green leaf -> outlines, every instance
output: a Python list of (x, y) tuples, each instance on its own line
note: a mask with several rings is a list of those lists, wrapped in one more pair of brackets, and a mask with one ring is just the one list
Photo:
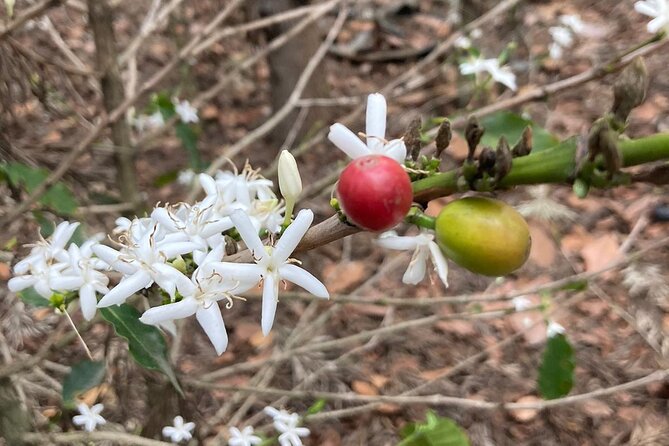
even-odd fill
[(100, 384), (105, 375), (105, 364), (101, 361), (96, 361), (84, 360), (72, 366), (70, 373), (64, 379), (62, 389), (63, 404), (65, 408), (72, 409), (76, 407), (76, 403), (75, 398), (80, 394)]
[(100, 309), (101, 316), (113, 325), (117, 334), (128, 341), (129, 351), (136, 362), (144, 368), (160, 371), (167, 376), (177, 391), (183, 396), (183, 392), (179, 384), (176, 376), (167, 358), (167, 347), (161, 332), (154, 326), (145, 324), (139, 321), (140, 313), (134, 308), (126, 303), (119, 306), (112, 306)]
[(189, 166), (193, 169), (197, 171), (201, 170), (202, 166), (202, 163), (197, 145), (197, 135), (191, 126), (182, 122), (178, 122), (175, 127), (176, 135), (181, 141), (188, 155), (189, 162)]
[(553, 399), (562, 397), (568, 394), (573, 387), (575, 362), (573, 349), (566, 337), (562, 334), (557, 334), (547, 340), (546, 348), (543, 355), (542, 363), (539, 369), (538, 385), (540, 393), (544, 399)]
[(20, 299), (26, 303), (34, 307), (50, 307), (50, 301), (39, 294), (33, 287), (29, 287), (17, 293)]
[(177, 170), (173, 170), (164, 173), (160, 175), (152, 182), (155, 187), (161, 187), (171, 183), (178, 179), (179, 172)]
[(434, 412), (430, 411), (426, 414), (426, 423), (411, 423), (402, 430), (401, 434), (404, 439), (398, 446), (469, 446), (470, 444), (466, 434), (452, 419), (438, 416)]
[(533, 152), (538, 152), (551, 147), (559, 143), (558, 139), (547, 131), (530, 120), (525, 119), (518, 115), (508, 111), (501, 111), (482, 118), (480, 122), (485, 129), (481, 144), (493, 147), (496, 147), (498, 141), (501, 136), (505, 136), (512, 148), (520, 138), (524, 129), (528, 126), (532, 127), (533, 137)]
[(321, 398), (316, 401), (313, 405), (308, 408), (306, 414), (309, 415), (313, 415), (318, 413), (322, 411), (325, 406), (326, 402), (326, 400)]
[[(16, 162), (0, 164), (0, 168), (11, 184), (15, 187), (23, 187), (29, 194), (36, 188), (48, 177), (49, 173), (46, 169), (40, 168), (36, 168)], [(39, 201), (43, 205), (61, 214), (68, 216), (74, 213), (78, 205), (77, 200), (65, 184), (61, 182), (57, 182), (43, 194)]]

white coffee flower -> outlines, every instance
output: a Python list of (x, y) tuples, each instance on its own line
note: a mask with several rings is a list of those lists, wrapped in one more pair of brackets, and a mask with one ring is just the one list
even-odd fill
[(454, 45), (455, 47), (463, 49), (468, 49), (470, 48), (472, 44), (471, 39), (464, 35), (462, 35), (455, 40)]
[(652, 33), (656, 33), (665, 28), (669, 28), (669, 0), (647, 0), (643, 1), (637, 1), (634, 5), (635, 10), (639, 13), (654, 18), (648, 23), (647, 28), (648, 32)]
[(571, 31), (569, 28), (560, 26), (549, 27), (549, 32), (554, 42), (564, 48), (568, 48), (573, 45), (574, 39)]
[(310, 432), (309, 428), (298, 426), (300, 419), (298, 414), (294, 413), (290, 413), (283, 411), (276, 411), (276, 409), (266, 407), (265, 412), (269, 414), (267, 409), (271, 409), (277, 413), (277, 416), (273, 416), (273, 426), (280, 434), (278, 439), (280, 446), (302, 446), (303, 444), (301, 438), (309, 436)]
[(550, 338), (554, 337), (560, 334), (564, 334), (565, 333), (565, 329), (563, 326), (556, 322), (552, 321), (550, 321), (547, 327), (547, 337)]
[(27, 273), (33, 265), (45, 263), (64, 262), (69, 262), (69, 257), (66, 248), (66, 246), (79, 225), (78, 222), (71, 223), (65, 220), (59, 224), (49, 238), (45, 239), (40, 236), (40, 241), (34, 244), (29, 255), (14, 265), (14, 273), (19, 275)]
[(124, 274), (123, 279), (98, 302), (98, 308), (121, 304), (136, 292), (149, 287), (155, 282), (172, 297), (175, 295), (176, 287), (180, 272), (166, 262), (180, 255), (192, 252), (199, 247), (196, 243), (167, 237), (161, 240), (156, 240), (155, 231), (147, 231), (137, 243), (128, 244), (119, 250), (103, 245), (97, 245), (92, 248), (95, 254), (113, 269)]
[(417, 284), (424, 278), (426, 271), (426, 266), (428, 258), (430, 258), (439, 277), (446, 287), (448, 287), (447, 274), (448, 276), (448, 268), (446, 260), (438, 245), (434, 241), (434, 235), (426, 232), (424, 232), (416, 236), (398, 236), (393, 230), (380, 235), (377, 241), (379, 245), (387, 249), (414, 251), (411, 260), (402, 280), (406, 284)]
[(532, 307), (532, 303), (530, 300), (523, 296), (518, 296), (514, 298), (513, 297), (512, 302), (513, 304), (516, 312), (521, 312), (526, 310)]
[(468, 75), (482, 73), (488, 73), (495, 81), (504, 85), (510, 89), (515, 91), (517, 88), (515, 74), (506, 66), (500, 67), (498, 59), (483, 59), (481, 56), (462, 63), (459, 66), (460, 73), (463, 75)]
[(192, 437), (192, 432), (195, 427), (195, 423), (191, 422), (184, 423), (184, 419), (180, 416), (176, 416), (173, 421), (173, 426), (167, 426), (162, 429), (162, 433), (165, 438), (170, 438), (171, 442), (176, 443), (183, 441), (189, 441)]
[(83, 403), (78, 404), (77, 408), (80, 414), (73, 417), (73, 423), (79, 426), (83, 426), (87, 432), (92, 432), (98, 425), (102, 425), (106, 423), (106, 421), (100, 414), (104, 407), (104, 405), (99, 403), (89, 408), (89, 406), (82, 402)]
[(300, 211), (293, 222), (287, 228), (274, 247), (264, 246), (258, 235), (257, 231), (247, 215), (242, 211), (235, 211), (231, 216), (237, 230), (254, 257), (256, 264), (237, 264), (239, 268), (248, 268), (244, 271), (262, 278), (263, 288), (261, 325), (263, 334), (267, 335), (270, 331), (274, 320), (278, 299), (279, 285), (282, 280), (294, 283), (318, 297), (329, 298), (329, 294), (323, 284), (310, 273), (294, 264), (295, 262), (289, 258), (310, 226), (313, 220), (313, 211), (304, 209)]
[(144, 312), (140, 319), (144, 324), (158, 325), (166, 322), (191, 316), (195, 314), (198, 321), (220, 356), (227, 348), (228, 338), (223, 318), (217, 302), (224, 299), (228, 299), (228, 309), (232, 304), (233, 292), (241, 293), (255, 286), (259, 280), (257, 273), (249, 272), (244, 265), (220, 262), (223, 256), (223, 245), (219, 245), (206, 256), (202, 265), (195, 270), (191, 278), (187, 277), (180, 272), (175, 273), (173, 277), (183, 299), (176, 302), (154, 307)]
[(406, 157), (406, 147), (402, 139), (397, 139), (389, 141), (385, 140), (387, 104), (383, 95), (377, 93), (368, 95), (366, 115), (366, 144), (361, 141), (359, 137), (341, 123), (335, 123), (330, 128), (328, 139), (341, 150), (353, 159), (373, 154), (385, 155), (403, 164)]
[(175, 101), (175, 112), (180, 118), (183, 123), (195, 123), (200, 122), (197, 113), (197, 109), (191, 105), (189, 101), (185, 100), (183, 101)]
[(262, 443), (262, 439), (254, 434), (254, 429), (250, 426), (246, 426), (240, 431), (237, 427), (232, 427), (229, 429), (230, 437), (228, 441), (228, 446), (253, 446)]
[(574, 14), (568, 14), (566, 15), (561, 15), (559, 19), (560, 23), (565, 26), (569, 27), (574, 33), (579, 34), (583, 33), (586, 30), (587, 26), (578, 15)]
[(86, 241), (81, 247), (71, 243), (68, 251), (70, 255), (70, 268), (63, 273), (65, 277), (72, 276), (80, 279), (81, 282), (78, 288), (80, 304), (83, 316), (87, 320), (92, 320), (95, 314), (97, 303), (96, 293), (105, 294), (109, 292), (108, 286), (109, 278), (99, 270), (106, 268), (106, 264), (99, 259), (93, 258), (93, 247), (99, 244), (97, 239)]

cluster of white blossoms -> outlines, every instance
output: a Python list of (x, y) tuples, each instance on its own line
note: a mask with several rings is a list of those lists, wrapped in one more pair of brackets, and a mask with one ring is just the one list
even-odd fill
[(549, 54), (552, 59), (559, 59), (562, 57), (564, 49), (568, 49), (574, 44), (574, 36), (583, 32), (586, 28), (586, 24), (582, 21), (578, 15), (563, 15), (559, 17), (560, 26), (554, 26), (549, 28), (549, 33), (553, 40), (549, 48)]
[(107, 264), (94, 256), (94, 251), (99, 244), (100, 237), (95, 237), (85, 242), (80, 246), (69, 242), (80, 223), (71, 223), (66, 221), (59, 224), (47, 240), (40, 237), (40, 241), (33, 245), (29, 255), (17, 263), (14, 267), (15, 276), (9, 280), (8, 285), (10, 291), (17, 292), (33, 287), (39, 295), (49, 300), (55, 292), (64, 293), (69, 291), (78, 292), (82, 313), (87, 320), (91, 320), (95, 314), (97, 302), (96, 293), (107, 293), (109, 278), (101, 271), (107, 268)]
[[(272, 191), (273, 183), (246, 166), (241, 172), (218, 172), (214, 177), (201, 173), (198, 179), (206, 195), (203, 200), (192, 205), (184, 203), (156, 207), (148, 217), (132, 219), (118, 218), (114, 247), (101, 245), (96, 238), (79, 246), (72, 244), (65, 249), (78, 223), (61, 222), (50, 239), (38, 242), (27, 257), (16, 264), (9, 286), (11, 291), (19, 291), (32, 286), (47, 300), (54, 294), (66, 291), (78, 291), (84, 316), (89, 320), (95, 315), (95, 309), (123, 303), (138, 292), (156, 285), (167, 302), (144, 312), (140, 319), (145, 324), (159, 325), (172, 332), (175, 320), (195, 315), (219, 355), (226, 350), (228, 338), (218, 301), (225, 300), (229, 309), (235, 297), (261, 284), (263, 288), (261, 325), (263, 333), (268, 334), (273, 324), (278, 301), (279, 287), (283, 280), (292, 282), (321, 298), (329, 298), (327, 290), (319, 280), (298, 265), (291, 255), (311, 225), (314, 216), (311, 210), (301, 210), (292, 222), (284, 213), (284, 202)], [(300, 189), (297, 167), (293, 160), (287, 169), (285, 160), (293, 158), (286, 151), (281, 161), (280, 180), (282, 190), (292, 209)], [(238, 244), (234, 239), (225, 235), (238, 235), (253, 254), (254, 263), (226, 263), (226, 244)], [(117, 271), (121, 276), (117, 285), (108, 290), (108, 278), (101, 270)], [(259, 233), (279, 237), (275, 246), (263, 244)], [(228, 246), (235, 253), (239, 246)], [(103, 295), (98, 303), (96, 293)], [(283, 223), (288, 224), (282, 234)]]

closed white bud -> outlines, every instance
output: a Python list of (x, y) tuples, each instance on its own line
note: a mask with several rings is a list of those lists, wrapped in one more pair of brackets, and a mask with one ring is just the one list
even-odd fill
[(289, 151), (283, 150), (279, 158), (278, 167), (278, 178), (280, 190), (286, 202), (295, 202), (302, 191), (302, 182), (295, 158), (293, 156)]

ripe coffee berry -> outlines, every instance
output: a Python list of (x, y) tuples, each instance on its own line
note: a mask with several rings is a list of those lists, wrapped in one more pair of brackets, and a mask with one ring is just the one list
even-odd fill
[(342, 171), (337, 187), (337, 194), (341, 208), (350, 222), (364, 229), (372, 231), (382, 231), (392, 228), (402, 221), (411, 207), (413, 197), (412, 188), (409, 176), (395, 160), (381, 155), (368, 155), (354, 160)]

